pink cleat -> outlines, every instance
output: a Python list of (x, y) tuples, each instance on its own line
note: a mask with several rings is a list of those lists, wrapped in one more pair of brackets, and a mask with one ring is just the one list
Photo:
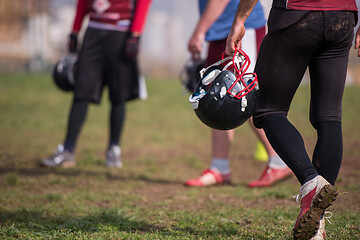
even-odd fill
[(295, 240), (302, 239), (320, 239), (315, 237), (325, 237), (324, 221), (322, 219), (325, 209), (327, 208), (335, 201), (338, 194), (333, 186), (321, 176), (319, 174), (318, 176), (307, 182), (300, 188), (300, 193), (297, 197), (297, 203), (301, 198), (301, 203), (300, 212), (297, 218), (293, 231), (293, 235)]
[(284, 179), (292, 175), (292, 172), (288, 167), (279, 169), (267, 167), (263, 172), (259, 179), (248, 184), (248, 187), (252, 188), (259, 187), (266, 187), (271, 185), (274, 183)]
[(214, 185), (225, 184), (230, 184), (230, 173), (226, 174), (221, 174), (218, 170), (214, 169), (208, 169), (203, 172), (201, 176), (197, 178), (189, 180), (185, 182), (185, 186), (196, 187), (210, 186)]

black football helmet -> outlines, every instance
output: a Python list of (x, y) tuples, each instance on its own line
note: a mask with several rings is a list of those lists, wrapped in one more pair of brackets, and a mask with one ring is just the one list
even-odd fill
[(226, 130), (233, 129), (241, 125), (249, 119), (253, 114), (257, 104), (258, 92), (259, 89), (257, 75), (254, 73), (246, 73), (250, 63), (249, 57), (241, 50), (236, 49), (234, 55), (224, 58), (224, 55), (221, 60), (205, 69), (200, 70), (201, 80), (193, 93), (189, 98), (189, 100), (197, 116), (203, 123), (212, 128), (220, 130)]
[(71, 91), (74, 89), (75, 81), (74, 75), (77, 61), (77, 55), (75, 54), (70, 54), (68, 55), (62, 56), (59, 61), (55, 64), (53, 71), (53, 79), (57, 87), (64, 91)]
[(180, 80), (184, 89), (185, 89), (191, 93), (195, 90), (199, 83), (201, 79), (200, 72), (204, 67), (205, 65), (205, 60), (194, 61), (190, 59), (185, 65), (180, 74)]

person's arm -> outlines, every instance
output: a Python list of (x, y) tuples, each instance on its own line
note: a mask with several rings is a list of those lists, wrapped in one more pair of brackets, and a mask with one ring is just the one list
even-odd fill
[(88, 0), (78, 0), (77, 4), (76, 13), (73, 25), (72, 30), (69, 36), (69, 41), (68, 48), (69, 52), (73, 53), (76, 52), (77, 48), (78, 34), (81, 28), (82, 23), (84, 18), (86, 14), (87, 4), (88, 6)]
[(357, 54), (358, 57), (360, 57), (360, 26), (359, 26), (356, 32), (355, 37), (355, 49), (358, 49)]
[(258, 1), (259, 0), (241, 0), (238, 6), (236, 14), (233, 22), (232, 27), (228, 36), (225, 50), (226, 54), (230, 55), (235, 52), (235, 48), (240, 49), (241, 47), (241, 41), (245, 33), (245, 27), (244, 25), (246, 20), (249, 16)]
[(131, 20), (130, 30), (129, 34), (126, 40), (125, 55), (128, 59), (136, 59), (139, 51), (140, 42), (140, 38), (143, 32), (144, 27), (146, 22), (147, 15), (150, 7), (151, 1), (152, 0), (136, 0), (135, 3), (134, 15), (132, 21)]
[(205, 40), (205, 36), (207, 31), (221, 15), (230, 1), (231, 0), (209, 0), (198, 22), (188, 43), (188, 49), (192, 56), (193, 60), (200, 60), (200, 56), (202, 49), (202, 45)]
[(130, 30), (133, 35), (133, 36), (138, 37), (142, 34), (145, 24), (147, 16), (150, 7), (151, 1), (152, 0), (136, 0), (134, 15), (131, 25)]
[(72, 33), (76, 33), (76, 34), (80, 31), (83, 20), (86, 14), (86, 9), (88, 4), (88, 0), (78, 0), (77, 4), (76, 13), (74, 20), (72, 31)]

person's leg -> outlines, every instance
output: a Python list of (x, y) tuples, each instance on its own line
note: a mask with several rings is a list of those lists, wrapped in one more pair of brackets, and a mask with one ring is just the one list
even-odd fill
[[(330, 206), (336, 199), (337, 193), (333, 186), (325, 179), (320, 175), (308, 157), (301, 135), (286, 117), (286, 109), (283, 103), (290, 103), (292, 98), (287, 98), (287, 93), (276, 90), (278, 88), (287, 90), (291, 93), (294, 88), (286, 84), (294, 84), (292, 76), (286, 76), (287, 73), (295, 74), (299, 71), (293, 71), (297, 66), (292, 66), (293, 60), (297, 60), (299, 64), (306, 62), (300, 59), (305, 55), (310, 52), (311, 59), (307, 62), (313, 66), (314, 56), (319, 56), (319, 51), (331, 49), (335, 51), (339, 49), (335, 41), (347, 32), (353, 32), (342, 27), (350, 23), (349, 19), (336, 22), (335, 18), (329, 18), (329, 22), (324, 21), (326, 13), (322, 12), (312, 12), (291, 27), (285, 31), (278, 33), (284, 38), (276, 42), (281, 46), (280, 55), (272, 54), (267, 56), (273, 56), (270, 66), (265, 66), (265, 62), (262, 63), (258, 73), (260, 81), (260, 106), (255, 116), (255, 126), (263, 128), (271, 144), (276, 151), (292, 170), (295, 174), (302, 185), (300, 189), (301, 199), (301, 203), (300, 212), (295, 223), (293, 231), (294, 239), (308, 239), (315, 235), (318, 229), (321, 217), (326, 208)], [(324, 119), (322, 117), (330, 117), (330, 113), (334, 113), (338, 112), (337, 105), (330, 106), (327, 110), (321, 110), (318, 106), (326, 106), (326, 104), (322, 105), (314, 104), (317, 100), (313, 97), (323, 96), (329, 86), (323, 85), (324, 89), (319, 88), (315, 95), (314, 88), (322, 80), (311, 77), (311, 82), (312, 92), (311, 117), (313, 125), (317, 128), (317, 123)], [(271, 67), (275, 67), (283, 55), (281, 53), (287, 51), (286, 62), (278, 65), (287, 70), (278, 77), (284, 79), (279, 83), (276, 79), (270, 79), (274, 74), (275, 69), (271, 70)], [(326, 27), (332, 34), (337, 28), (338, 36), (329, 41), (329, 45), (325, 46), (327, 32)], [(273, 46), (266, 48), (267, 54), (275, 49), (276, 44), (275, 41)], [(336, 85), (329, 79), (324, 79), (331, 88)], [(329, 55), (321, 58), (325, 59), (330, 59), (334, 57)], [(325, 118), (325, 120), (339, 120), (335, 113), (335, 119)], [(327, 66), (330, 68), (336, 68), (336, 64)], [(301, 51), (294, 55), (292, 51)], [(291, 43), (292, 47), (288, 47), (287, 43)], [(275, 40), (272, 35), (269, 40)], [(342, 91), (337, 89), (336, 94)], [(341, 13), (331, 12), (336, 15)], [(261, 67), (266, 68), (261, 72)], [(337, 98), (339, 94), (332, 97)], [(280, 18), (286, 14), (281, 14)], [(275, 87), (270, 85), (275, 83)], [(341, 78), (336, 81), (342, 81)], [(323, 113), (327, 113), (323, 115), (318, 113)], [(299, 48), (296, 44), (300, 44)], [(335, 99), (331, 101), (339, 101)]]
[(251, 119), (248, 121), (252, 128), (255, 134), (256, 134), (258, 138), (264, 146), (269, 157), (273, 157), (273, 156), (277, 155), (277, 154), (274, 149), (273, 149), (268, 141), (264, 131), (261, 129), (256, 128), (253, 123), (252, 119)]
[[(258, 107), (254, 115), (254, 125), (259, 128), (263, 128), (271, 145), (281, 158), (291, 169), (302, 185), (300, 189), (301, 197), (301, 207), (293, 231), (295, 239), (310, 239), (317, 231), (322, 212), (327, 208), (336, 197), (336, 193), (330, 184), (320, 176), (312, 164), (308, 155), (302, 138), (299, 132), (287, 119), (287, 114), (294, 95), (302, 79), (306, 69), (315, 51), (322, 40), (322, 31), (323, 25), (321, 12), (286, 11), (272, 8), (269, 19), (269, 32), (262, 42), (255, 70), (258, 76), (260, 90)], [(291, 16), (296, 17), (293, 24), (285, 27), (280, 25), (290, 20)], [(303, 16), (293, 15), (298, 13)]]
[[(211, 142), (212, 154), (212, 158), (210, 167), (203, 172), (199, 177), (186, 181), (185, 184), (187, 186), (194, 186), (198, 187), (203, 186), (209, 186), (211, 185), (229, 183), (230, 181), (229, 154), (231, 145), (234, 135), (234, 131), (232, 130), (225, 131), (212, 129), (211, 132), (212, 138)], [(205, 66), (209, 66), (221, 59), (224, 50), (226, 45), (226, 39), (221, 40), (209, 42), (208, 50), (208, 54), (205, 62)]]
[(111, 109), (109, 122), (110, 126), (110, 130), (108, 148), (106, 152), (106, 161), (105, 163), (107, 167), (122, 167), (121, 156), (121, 150), (120, 148), (122, 131), (125, 123), (126, 107), (126, 102), (133, 99), (137, 99), (139, 96), (139, 83), (140, 73), (137, 60), (136, 58), (130, 59), (123, 54), (126, 46), (126, 41), (128, 34), (124, 32), (107, 31), (106, 45), (104, 49), (104, 53), (106, 56), (105, 65), (105, 74), (104, 74), (109, 91), (109, 97), (111, 104)]
[[(310, 117), (311, 123), (317, 131), (318, 139), (313, 154), (313, 164), (321, 176), (322, 176), (333, 185), (335, 184), (341, 164), (343, 150), (341, 121), (342, 117), (342, 100), (347, 70), (349, 51), (352, 44), (353, 34), (353, 29), (355, 25), (355, 18), (354, 13), (348, 12), (337, 13), (330, 12), (323, 13), (325, 24), (327, 27), (324, 31), (324, 43), (318, 50), (316, 55), (309, 64), (309, 68), (311, 83), (311, 94)], [(342, 29), (336, 28), (337, 24), (342, 24)]]
[(249, 122), (261, 143), (266, 150), (268, 156), (266, 169), (263, 171), (258, 179), (249, 183), (247, 187), (267, 187), (292, 175), (290, 168), (286, 165), (272, 147), (267, 138), (263, 129), (259, 129), (255, 128), (251, 119)]
[[(254, 69), (258, 52), (260, 48), (261, 43), (265, 35), (266, 31), (266, 27), (265, 25), (257, 29), (247, 29), (244, 36), (242, 40), (242, 50), (248, 55), (250, 60), (250, 64), (248, 72), (254, 72)], [(276, 154), (272, 149), (270, 145), (269, 145), (267, 140), (264, 132), (255, 128), (251, 119), (247, 122), (249, 122), (257, 136), (259, 140), (257, 143), (256, 149), (254, 155), (254, 159), (261, 161), (268, 161), (270, 156), (275, 156)]]
[[(308, 24), (307, 14), (304, 11), (304, 16), (298, 19), (298, 22), (283, 29), (278, 29), (276, 25), (282, 21), (274, 21), (269, 18), (269, 32), (264, 39), (260, 48), (255, 70), (258, 76), (260, 89), (258, 106), (253, 117), (254, 121), (254, 125), (258, 128), (263, 128), (269, 141), (274, 149), (284, 162), (289, 166), (301, 183), (308, 177), (301, 174), (307, 173), (306, 169), (312, 165), (306, 151), (301, 136), (293, 125), (286, 118), (292, 100), (314, 52), (314, 49), (322, 38), (321, 34), (318, 30), (322, 28), (321, 15), (314, 16), (316, 21)], [(278, 20), (288, 16), (281, 11), (272, 9), (270, 17)], [(280, 116), (283, 121), (288, 127), (283, 129), (276, 121), (272, 121), (271, 115), (275, 115), (276, 119)], [(288, 149), (288, 137), (292, 138), (295, 149)], [(300, 152), (303, 159), (295, 158), (292, 151)], [(317, 170), (312, 166), (313, 170), (309, 172), (311, 176)], [(304, 161), (306, 165), (296, 163), (299, 161)], [(296, 168), (305, 166), (304, 170)], [(303, 28), (305, 23), (306, 28)], [(274, 124), (274, 129), (271, 125)], [(272, 137), (273, 141), (269, 138)]]
[(66, 137), (64, 141), (64, 149), (68, 151), (73, 153), (75, 148), (78, 137), (84, 122), (86, 118), (89, 103), (86, 101), (82, 101), (74, 100), (71, 109), (69, 116), (68, 123), (67, 132)]
[(198, 187), (209, 186), (219, 184), (230, 184), (230, 177), (229, 154), (231, 146), (234, 136), (234, 130), (218, 130), (212, 129), (211, 131), (212, 139), (211, 143), (212, 151), (212, 158), (211, 162), (210, 167), (203, 172), (199, 177), (186, 181), (185, 184), (187, 186), (194, 187)]
[(230, 172), (229, 159), (229, 154), (232, 142), (233, 142), (234, 136), (234, 130), (224, 130), (226, 131), (213, 129), (211, 130), (212, 136), (212, 160), (211, 164), (210, 169), (214, 169), (218, 170), (221, 174), (229, 174)]
[(269, 141), (275, 150), (284, 161), (291, 169), (302, 185), (309, 180), (313, 178), (318, 175), (318, 174), (311, 162), (306, 151), (303, 139), (298, 131), (289, 121), (285, 115), (281, 114), (272, 114), (265, 117), (262, 122), (262, 126), (264, 130)]
[(110, 128), (109, 143), (108, 148), (109, 148), (113, 145), (120, 145), (120, 141), (123, 128), (125, 119), (126, 107), (125, 103), (118, 103), (116, 104), (112, 104), (111, 106), (110, 119)]
[(102, 56), (100, 35), (98, 30), (88, 28), (85, 34), (83, 43), (81, 47), (75, 71), (75, 76), (74, 98), (69, 117), (66, 137), (64, 141), (64, 149), (73, 152), (76, 146), (76, 142), (87, 114), (89, 102), (98, 103), (100, 102), (102, 87), (102, 67), (100, 63)]
[(59, 145), (55, 153), (49, 157), (42, 160), (41, 165), (47, 167), (55, 167), (60, 166), (64, 168), (73, 167), (75, 166), (75, 162), (74, 151), (76, 144), (77, 139), (86, 117), (87, 113), (88, 105), (88, 101), (78, 101), (74, 99), (71, 108), (68, 121), (66, 138), (65, 139), (63, 145)]
[(103, 41), (100, 33), (103, 30), (88, 28), (86, 31), (81, 48), (79, 53), (74, 76), (75, 78), (74, 97), (69, 116), (66, 136), (64, 140), (64, 145), (59, 145), (57, 152), (50, 157), (42, 161), (42, 165), (50, 167), (55, 167), (59, 166), (63, 167), (70, 166), (74, 166), (75, 164), (73, 153), (75, 149), (78, 137), (87, 114), (88, 106), (89, 102), (99, 103), (101, 98), (102, 88), (102, 63), (101, 65), (103, 55), (102, 46)]
[[(335, 184), (340, 167), (342, 158), (342, 151), (343, 147), (342, 140), (341, 120), (342, 116), (342, 99), (346, 76), (349, 51), (352, 44), (356, 15), (352, 12), (331, 11), (327, 12), (322, 12), (323, 30), (323, 39), (322, 44), (318, 47), (316, 52), (309, 65), (311, 85), (310, 121), (317, 131), (318, 137), (313, 156), (313, 164), (320, 175), (303, 185), (300, 190), (302, 196), (301, 203), (301, 209), (293, 230), (295, 239), (307, 239), (313, 236), (322, 236), (325, 231), (324, 210), (336, 200), (337, 193), (333, 186)], [(319, 219), (322, 224), (318, 224)], [(314, 233), (311, 229), (315, 229)]]
[(312, 161), (319, 174), (325, 178), (329, 182), (334, 186), (339, 172), (342, 160), (343, 147), (342, 136), (342, 129), (341, 122), (335, 121), (322, 121), (317, 124), (317, 134), (318, 136), (316, 145), (313, 154), (313, 159)]
[(120, 168), (122, 167), (122, 163), (120, 157), (121, 155), (120, 140), (125, 119), (125, 111), (126, 109), (125, 102), (121, 102), (123, 103), (112, 103), (110, 115), (110, 127), (109, 142), (106, 154), (106, 160), (105, 165), (108, 167), (115, 167)]

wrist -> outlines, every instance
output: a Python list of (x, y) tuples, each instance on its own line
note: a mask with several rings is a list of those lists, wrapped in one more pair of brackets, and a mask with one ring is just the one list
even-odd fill
[(138, 32), (131, 32), (131, 36), (134, 38), (140, 38), (141, 34)]

